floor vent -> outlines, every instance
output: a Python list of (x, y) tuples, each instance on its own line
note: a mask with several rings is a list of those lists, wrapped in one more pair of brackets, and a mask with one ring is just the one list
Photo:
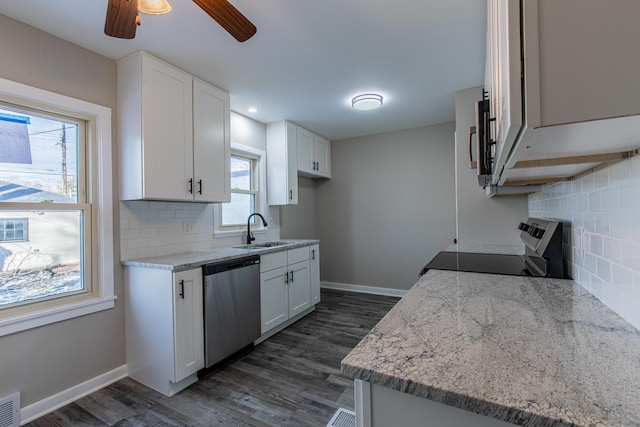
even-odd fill
[(340, 408), (334, 415), (331, 420), (327, 425), (327, 427), (355, 427), (356, 423), (356, 417), (355, 412), (342, 408)]
[(18, 427), (20, 423), (20, 396), (19, 392), (14, 394), (0, 399), (0, 427)]

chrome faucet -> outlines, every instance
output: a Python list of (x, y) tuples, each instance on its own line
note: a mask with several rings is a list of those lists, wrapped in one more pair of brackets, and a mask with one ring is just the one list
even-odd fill
[(250, 228), (250, 221), (253, 216), (257, 216), (261, 218), (264, 226), (266, 227), (268, 225), (266, 221), (263, 216), (259, 213), (253, 213), (249, 215), (247, 222), (247, 231), (246, 242), (247, 244), (251, 244), (255, 239), (256, 238), (252, 236)]

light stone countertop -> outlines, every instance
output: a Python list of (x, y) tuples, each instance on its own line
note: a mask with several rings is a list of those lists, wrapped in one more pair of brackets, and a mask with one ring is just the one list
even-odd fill
[(575, 282), (567, 280), (430, 270), (418, 282), (351, 352), (341, 363), (344, 375), (520, 425), (535, 426), (640, 426), (640, 333)]
[(162, 269), (171, 270), (176, 272), (200, 267), (205, 264), (224, 261), (241, 258), (253, 255), (259, 255), (307, 246), (321, 243), (317, 240), (282, 239), (289, 244), (264, 248), (246, 249), (242, 248), (226, 247), (214, 249), (210, 251), (196, 252), (188, 252), (130, 260), (126, 260), (121, 262), (124, 266)]

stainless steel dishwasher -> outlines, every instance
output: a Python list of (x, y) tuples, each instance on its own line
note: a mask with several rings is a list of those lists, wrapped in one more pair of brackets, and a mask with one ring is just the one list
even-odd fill
[(204, 287), (204, 319), (205, 341), (205, 367), (208, 368), (239, 350), (249, 345), (261, 335), (260, 288), (260, 259), (258, 255), (219, 263), (203, 265)]

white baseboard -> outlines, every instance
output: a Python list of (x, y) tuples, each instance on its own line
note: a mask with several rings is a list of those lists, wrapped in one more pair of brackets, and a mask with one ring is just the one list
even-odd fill
[(22, 425), (32, 421), (66, 405), (91, 393), (109, 385), (128, 376), (127, 366), (124, 365), (113, 370), (103, 374), (51, 396), (27, 406), (21, 409), (20, 414), (21, 419), (20, 424)]
[(363, 293), (381, 295), (386, 296), (403, 297), (407, 292), (407, 290), (402, 290), (390, 288), (386, 288), (371, 286), (356, 285), (321, 281), (321, 288)]

